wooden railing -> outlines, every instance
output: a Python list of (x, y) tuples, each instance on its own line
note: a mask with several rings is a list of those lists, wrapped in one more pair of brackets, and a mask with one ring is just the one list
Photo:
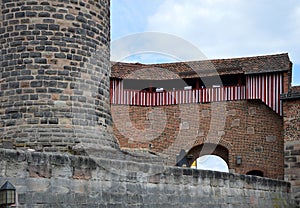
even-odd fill
[(185, 90), (178, 90), (158, 92), (147, 92), (135, 90), (113, 90), (111, 98), (111, 104), (124, 105), (149, 106), (153, 106), (174, 105), (178, 104), (199, 103), (204, 103), (225, 101), (244, 100), (246, 99), (246, 86), (225, 86), (227, 87), (205, 88), (201, 89)]

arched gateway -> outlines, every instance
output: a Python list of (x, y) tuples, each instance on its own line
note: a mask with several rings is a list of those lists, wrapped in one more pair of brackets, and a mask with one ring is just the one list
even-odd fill
[(188, 166), (190, 167), (194, 162), (196, 160), (200, 157), (207, 155), (214, 155), (218, 156), (224, 160), (227, 164), (229, 167), (229, 150), (225, 147), (221, 145), (209, 143), (203, 143), (205, 144), (198, 145), (189, 150), (187, 154), (188, 159)]

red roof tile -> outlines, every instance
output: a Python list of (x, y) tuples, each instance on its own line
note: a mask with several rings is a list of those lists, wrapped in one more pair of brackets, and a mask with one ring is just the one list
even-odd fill
[(238, 74), (242, 74), (263, 73), (285, 71), (291, 70), (291, 63), (287, 53), (270, 55), (261, 56), (225, 59), (220, 59), (197, 61), (181, 62), (157, 64), (124, 63), (118, 62), (112, 62), (111, 78), (130, 79), (160, 80), (185, 78), (189, 78), (211, 76), (217, 75)]

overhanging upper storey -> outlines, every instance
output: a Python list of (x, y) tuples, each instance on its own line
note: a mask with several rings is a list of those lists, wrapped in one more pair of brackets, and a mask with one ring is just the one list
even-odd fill
[(188, 103), (196, 103), (213, 102), (235, 100), (259, 99), (279, 114), (282, 115), (282, 107), (280, 99), (280, 95), (287, 92), (290, 85), (292, 64), (287, 53), (280, 54), (250, 57), (183, 62), (156, 64), (124, 63), (116, 62), (112, 62), (111, 81), (111, 104), (118, 104), (148, 106), (169, 105)]

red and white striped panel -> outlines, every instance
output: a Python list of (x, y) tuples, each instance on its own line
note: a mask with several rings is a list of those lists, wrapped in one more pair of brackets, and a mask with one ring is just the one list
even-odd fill
[(116, 104), (126, 104), (122, 102), (123, 100), (124, 91), (123, 90), (123, 80), (118, 80), (114, 79), (110, 81), (112, 82), (111, 86), (111, 103)]
[(282, 94), (283, 90), (283, 75), (280, 73), (273, 73), (271, 74), (265, 74), (251, 75), (247, 76), (246, 83), (247, 81), (247, 92), (246, 90), (247, 96), (246, 94), (247, 99), (259, 99), (272, 109), (277, 113), (282, 116), (282, 102), (280, 99), (280, 95)]
[(113, 80), (111, 86), (111, 104), (127, 105), (150, 106), (177, 105), (175, 104), (201, 103), (214, 102), (225, 101), (238, 100), (242, 100), (246, 99), (246, 86), (234, 86), (213, 88), (209, 88), (190, 90), (178, 90), (159, 92), (144, 92), (136, 90), (123, 90), (123, 82), (120, 80)]

